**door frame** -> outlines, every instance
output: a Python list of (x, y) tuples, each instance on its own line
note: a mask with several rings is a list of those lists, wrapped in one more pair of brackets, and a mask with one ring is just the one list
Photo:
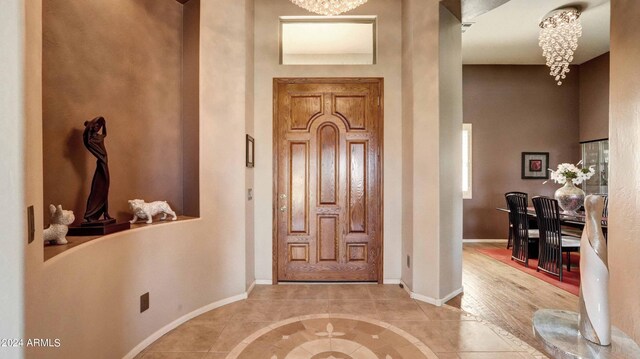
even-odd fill
[(277, 210), (279, 189), (278, 186), (278, 144), (282, 140), (279, 136), (278, 95), (278, 85), (283, 84), (328, 83), (377, 83), (380, 85), (379, 92), (380, 96), (379, 111), (379, 119), (380, 123), (376, 134), (379, 142), (379, 152), (376, 160), (379, 170), (377, 174), (379, 183), (378, 190), (374, 195), (378, 195), (380, 199), (379, 204), (379, 218), (376, 222), (377, 237), (379, 252), (376, 265), (378, 270), (377, 284), (383, 284), (384, 274), (384, 240), (383, 236), (384, 206), (384, 167), (383, 169), (384, 148), (384, 78), (380, 77), (363, 77), (359, 78), (349, 77), (310, 77), (298, 78), (286, 77), (284, 78), (273, 78), (273, 133), (272, 137), (273, 141), (273, 182), (272, 205), (272, 285), (278, 284), (278, 227), (277, 218), (278, 214)]

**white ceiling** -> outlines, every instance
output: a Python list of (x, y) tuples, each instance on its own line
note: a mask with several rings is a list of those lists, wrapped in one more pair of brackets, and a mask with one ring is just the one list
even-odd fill
[(610, 7), (610, 0), (584, 0), (579, 2), (567, 0), (511, 0), (497, 8), (467, 21), (475, 23), (462, 35), (464, 64), (545, 64), (545, 60), (538, 45), (539, 23), (546, 13), (558, 8), (574, 4), (581, 5), (582, 11), (580, 18), (583, 28), (583, 35), (578, 41), (578, 48), (575, 55), (574, 64), (581, 64), (609, 51)]

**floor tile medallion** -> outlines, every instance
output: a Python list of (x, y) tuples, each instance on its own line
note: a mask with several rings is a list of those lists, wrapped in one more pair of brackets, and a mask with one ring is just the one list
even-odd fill
[(408, 333), (388, 323), (360, 316), (341, 314), (318, 314), (291, 318), (278, 322), (260, 330), (247, 337), (228, 354), (226, 359), (253, 359), (257, 358), (276, 359), (427, 359), (438, 358), (424, 343)]

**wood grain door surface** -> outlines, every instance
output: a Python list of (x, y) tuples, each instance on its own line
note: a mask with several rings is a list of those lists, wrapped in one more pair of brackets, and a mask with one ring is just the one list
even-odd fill
[(360, 79), (274, 79), (274, 134), (275, 170), (274, 277), (279, 281), (382, 281), (382, 169), (381, 165), (382, 137), (382, 110), (383, 80), (378, 78)]

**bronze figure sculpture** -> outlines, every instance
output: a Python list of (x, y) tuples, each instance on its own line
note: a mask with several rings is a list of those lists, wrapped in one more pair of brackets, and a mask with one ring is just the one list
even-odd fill
[(84, 215), (84, 221), (78, 226), (69, 227), (68, 236), (99, 236), (126, 230), (130, 228), (130, 222), (116, 223), (116, 220), (110, 216), (108, 210), (108, 197), (110, 182), (107, 151), (104, 142), (107, 135), (106, 120), (102, 116), (84, 122), (83, 142), (88, 151), (96, 158), (96, 169), (92, 180), (90, 193), (87, 202), (86, 211)]
[[(84, 121), (85, 129), (83, 135), (83, 141), (85, 146), (96, 158), (96, 169), (92, 181), (90, 194), (87, 201), (86, 211), (84, 215), (85, 223), (90, 224), (94, 224), (98, 222), (107, 223), (115, 222), (108, 213), (108, 195), (110, 182), (107, 152), (104, 144), (104, 140), (107, 135), (106, 122), (103, 117), (97, 117), (89, 121)], [(103, 216), (103, 220), (99, 219)]]

